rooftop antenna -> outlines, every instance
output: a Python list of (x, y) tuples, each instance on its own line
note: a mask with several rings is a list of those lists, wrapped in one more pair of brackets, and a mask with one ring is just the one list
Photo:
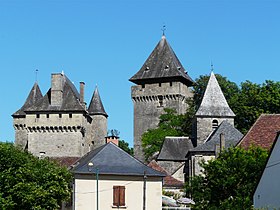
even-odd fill
[(38, 80), (38, 69), (36, 69), (35, 72), (35, 81), (37, 84)]
[(163, 34), (162, 32), (162, 36), (165, 36), (166, 25), (164, 24), (161, 30), (162, 30)]

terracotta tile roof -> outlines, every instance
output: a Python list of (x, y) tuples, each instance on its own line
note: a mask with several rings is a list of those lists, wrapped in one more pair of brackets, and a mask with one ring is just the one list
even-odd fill
[(156, 161), (155, 160), (151, 161), (148, 165), (150, 167), (167, 175), (167, 176), (163, 178), (163, 187), (169, 187), (182, 188), (184, 187), (184, 183), (183, 182), (176, 179), (170, 175), (169, 175), (165, 169), (158, 165)]
[(50, 158), (50, 159), (58, 163), (59, 165), (64, 166), (68, 168), (69, 168), (75, 164), (81, 157), (54, 157)]
[(257, 120), (244, 137), (238, 144), (242, 147), (247, 148), (251, 145), (261, 146), (261, 147), (266, 149), (270, 149), (277, 135), (277, 132), (280, 131), (280, 114), (262, 114)]

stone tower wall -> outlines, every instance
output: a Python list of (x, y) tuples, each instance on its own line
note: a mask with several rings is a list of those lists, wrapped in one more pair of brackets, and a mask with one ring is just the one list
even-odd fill
[(152, 84), (138, 85), (132, 86), (131, 93), (134, 106), (134, 151), (135, 157), (144, 162), (144, 155), (142, 150), (142, 146), (141, 135), (149, 129), (153, 129), (157, 127), (159, 120), (159, 116), (164, 113), (164, 108), (171, 108), (176, 110), (178, 114), (182, 114), (186, 112), (187, 106), (186, 102), (186, 98), (192, 97), (192, 94), (190, 88), (180, 82), (169, 82), (165, 83), (158, 83)]
[(208, 136), (212, 133), (213, 129), (212, 124), (213, 120), (217, 120), (218, 121), (218, 125), (220, 125), (222, 121), (226, 120), (233, 125), (234, 125), (234, 118), (232, 117), (206, 117), (201, 116), (203, 117), (197, 117), (196, 120), (196, 129), (194, 129), (194, 139), (197, 139), (197, 145), (200, 145), (204, 143)]
[(22, 149), (25, 149), (27, 144), (28, 139), (28, 135), (26, 127), (25, 118), (14, 118), (14, 126), (13, 124), (15, 131), (15, 145), (18, 145), (16, 146)]
[[(52, 157), (53, 156), (59, 157), (68, 156), (81, 156), (90, 150), (85, 143), (87, 132), (87, 127), (88, 123), (86, 119), (82, 113), (67, 113), (62, 114), (56, 113), (49, 113), (47, 114), (27, 114), (25, 120), (26, 130), (28, 141), (28, 151), (39, 157), (40, 152), (44, 152), (46, 156)], [(17, 141), (22, 137), (18, 136)], [(90, 131), (87, 133), (91, 133)]]
[(91, 139), (88, 139), (88, 144), (91, 145), (91, 149), (94, 149), (99, 147), (105, 144), (106, 143), (105, 138), (107, 135), (107, 118), (103, 115), (91, 115), (92, 119), (91, 125)]

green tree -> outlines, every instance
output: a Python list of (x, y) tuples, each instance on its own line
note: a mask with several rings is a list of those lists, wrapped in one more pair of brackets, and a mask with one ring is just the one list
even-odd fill
[(152, 157), (155, 153), (159, 151), (164, 140), (166, 136), (181, 136), (186, 135), (189, 130), (185, 123), (183, 122), (187, 119), (185, 115), (180, 115), (176, 114), (176, 111), (172, 109), (164, 109), (165, 113), (160, 116), (159, 125), (158, 123), (158, 128), (154, 129), (150, 129), (142, 135), (142, 142), (143, 150), (145, 155), (145, 159), (147, 160)]
[(134, 155), (134, 151), (132, 147), (131, 149), (129, 146), (129, 142), (128, 144), (127, 142), (123, 140), (119, 140), (119, 147), (129, 154), (133, 156)]
[(222, 152), (217, 159), (206, 162), (208, 163), (202, 162), (201, 164), (204, 169), (204, 174), (202, 175), (193, 177), (186, 186), (186, 193), (193, 198), (196, 204), (193, 209), (198, 209), (202, 210), (205, 209), (209, 210), (220, 209), (250, 209), (252, 205), (252, 200), (253, 192), (267, 160), (268, 152), (262, 148), (252, 147), (247, 150), (239, 147), (234, 148), (230, 148)]
[(29, 153), (19, 150), (9, 143), (0, 143), (0, 209), (6, 210), (20, 209), (24, 210), (41, 209), (58, 209), (62, 201), (67, 201), (70, 197), (71, 193), (70, 184), (72, 177), (71, 173), (65, 168), (60, 167), (56, 164), (46, 159), (38, 159)]

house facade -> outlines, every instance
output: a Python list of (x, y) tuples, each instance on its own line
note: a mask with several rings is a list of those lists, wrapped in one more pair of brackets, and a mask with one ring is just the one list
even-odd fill
[(79, 161), (72, 171), (74, 174), (74, 210), (84, 210), (101, 209), (103, 210), (118, 209), (137, 210), (150, 209), (158, 210), (162, 208), (162, 184), (165, 174), (155, 170), (145, 165), (125, 152), (112, 142), (111, 142), (90, 152), (79, 160)]

